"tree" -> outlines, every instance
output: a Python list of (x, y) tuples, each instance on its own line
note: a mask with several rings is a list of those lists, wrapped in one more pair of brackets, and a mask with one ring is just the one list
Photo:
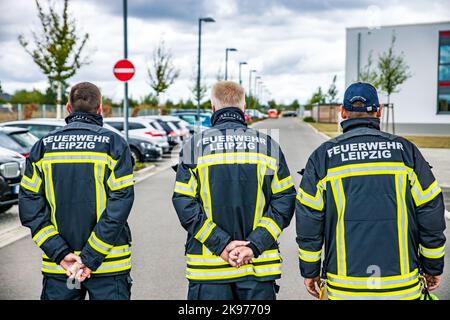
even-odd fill
[(316, 92), (314, 93), (313, 94), (309, 101), (309, 104), (325, 104), (326, 102), (326, 96), (323, 92), (321, 87), (319, 86)]
[(180, 72), (173, 64), (173, 58), (170, 50), (166, 49), (164, 41), (161, 41), (158, 46), (153, 53), (153, 61), (151, 66), (149, 66), (147, 71), (150, 80), (150, 84), (151, 88), (155, 91), (157, 99), (160, 94), (165, 92), (175, 81), (178, 77)]
[(378, 75), (376, 71), (372, 69), (373, 64), (372, 51), (370, 51), (367, 63), (362, 70), (359, 75), (359, 80), (363, 82), (366, 82), (371, 84), (376, 88), (380, 87), (379, 86), (379, 79)]
[(32, 36), (34, 44), (34, 48), (30, 48), (30, 44), (23, 34), (19, 35), (18, 40), (27, 53), (31, 56), (33, 60), (47, 77), (51, 87), (57, 86), (61, 95), (62, 90), (68, 86), (66, 81), (76, 74), (77, 70), (90, 62), (81, 56), (83, 50), (89, 37), (88, 32), (80, 37), (77, 28), (75, 19), (70, 16), (68, 10), (69, 1), (65, 0), (61, 16), (56, 12), (52, 2), (48, 0), (48, 11), (46, 13), (39, 0), (35, 0), (42, 31), (39, 35), (33, 31)]
[(336, 100), (338, 92), (336, 85), (337, 75), (334, 75), (332, 82), (327, 92), (327, 96), (329, 104), (330, 103), (336, 103)]
[(394, 48), (396, 39), (395, 34), (392, 35), (391, 45), (387, 52), (382, 53), (379, 57), (378, 61), (379, 77), (379, 88), (387, 94), (387, 103), (390, 104), (390, 95), (398, 91), (399, 86), (412, 76), (409, 71), (409, 67), (404, 60), (404, 56), (403, 52), (398, 55), (394, 52)]
[(16, 104), (41, 104), (45, 103), (45, 95), (40, 92), (39, 90), (35, 89), (31, 91), (23, 90), (19, 90), (15, 92), (11, 98), (11, 103)]
[(207, 85), (204, 77), (201, 78), (200, 87), (198, 91), (197, 88), (197, 70), (194, 68), (192, 72), (191, 80), (191, 84), (189, 88), (195, 101), (197, 101), (201, 102), (206, 96), (207, 90), (208, 92), (208, 87)]

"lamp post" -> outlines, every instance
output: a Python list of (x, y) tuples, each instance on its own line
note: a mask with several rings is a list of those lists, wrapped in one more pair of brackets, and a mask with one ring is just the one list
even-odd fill
[(241, 71), (242, 65), (247, 65), (247, 62), (239, 62), (239, 83), (242, 87), (242, 76)]
[(215, 22), (214, 18), (208, 17), (198, 18), (198, 58), (197, 62), (198, 66), (197, 71), (197, 101), (197, 120), (201, 119), (200, 118), (200, 93), (201, 83), (200, 85), (201, 77), (201, 44), (202, 26), (202, 22)]
[[(128, 143), (128, 131), (129, 123), (128, 125), (129, 117), (129, 112), (128, 91), (128, 83), (126, 80), (124, 83), (124, 99), (123, 103), (124, 113), (124, 133), (125, 139)], [(127, 21), (127, 0), (123, 0), (123, 20), (124, 42), (124, 59), (128, 59), (128, 52)]]
[(254, 93), (256, 97), (258, 95), (257, 86), (258, 81), (261, 79), (261, 76), (256, 76), (255, 78), (254, 89)]
[(257, 70), (253, 69), (254, 70), (249, 70), (249, 84), (248, 88), (249, 92), (248, 94), (250, 98), (252, 95), (252, 74), (257, 72)]
[(228, 80), (228, 52), (235, 52), (238, 50), (235, 48), (226, 48), (225, 66), (225, 80)]

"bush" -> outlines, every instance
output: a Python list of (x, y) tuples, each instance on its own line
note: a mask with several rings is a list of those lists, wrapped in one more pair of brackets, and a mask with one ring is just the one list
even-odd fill
[(310, 123), (315, 122), (314, 118), (310, 116), (303, 118), (304, 123), (305, 122), (309, 122)]

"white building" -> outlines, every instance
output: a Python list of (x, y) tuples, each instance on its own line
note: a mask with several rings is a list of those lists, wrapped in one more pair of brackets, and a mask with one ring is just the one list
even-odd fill
[[(450, 21), (440, 23), (433, 23), (409, 25), (385, 26), (374, 29), (370, 29), (366, 27), (350, 28), (346, 29), (346, 86), (358, 80), (358, 74), (363, 71), (367, 63), (369, 55), (372, 53), (373, 67), (376, 66), (379, 54), (388, 50), (391, 43), (392, 35), (395, 34), (396, 38), (394, 50), (397, 54), (403, 52), (406, 63), (412, 76), (400, 86), (400, 91), (391, 95), (391, 101), (394, 105), (395, 111), (395, 120), (397, 124), (397, 132), (403, 134), (429, 134), (450, 135)], [(386, 103), (386, 96), (380, 93), (381, 103)]]

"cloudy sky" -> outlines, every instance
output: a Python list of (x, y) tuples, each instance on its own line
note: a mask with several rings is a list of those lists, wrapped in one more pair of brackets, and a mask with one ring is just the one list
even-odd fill
[[(238, 61), (246, 61), (252, 69), (256, 69), (270, 92), (270, 97), (286, 103), (298, 98), (303, 104), (318, 86), (328, 87), (333, 75), (337, 75), (338, 88), (341, 96), (344, 88), (345, 50), (345, 31), (347, 27), (447, 21), (450, 16), (450, 5), (448, 0), (383, 0), (376, 1), (355, 0), (129, 0), (129, 56), (138, 70), (129, 85), (132, 98), (140, 98), (150, 93), (146, 69), (151, 62), (152, 53), (159, 41), (164, 40), (173, 53), (174, 63), (181, 71), (179, 78), (163, 97), (174, 100), (191, 98), (190, 90), (197, 57), (197, 19), (201, 16), (213, 16), (217, 23), (204, 24), (202, 60), (203, 75), (207, 84), (211, 85), (215, 80), (219, 71), (224, 69), (225, 47), (235, 47), (240, 51), (230, 54), (229, 74), (231, 79), (238, 80)], [(121, 100), (123, 95), (123, 85), (113, 78), (112, 69), (114, 62), (123, 57), (122, 0), (70, 0), (70, 11), (77, 21), (80, 32), (89, 33), (90, 37), (84, 53), (89, 57), (91, 64), (82, 68), (69, 82), (90, 81), (98, 84), (106, 95), (117, 101)], [(40, 30), (34, 0), (0, 0), (0, 80), (4, 91), (11, 93), (18, 89), (46, 88), (47, 80), (16, 40), (20, 32), (29, 37), (32, 30)], [(244, 66), (243, 72), (244, 87), (248, 86), (248, 67)], [(53, 0), (55, 6), (60, 9), (62, 0)]]

